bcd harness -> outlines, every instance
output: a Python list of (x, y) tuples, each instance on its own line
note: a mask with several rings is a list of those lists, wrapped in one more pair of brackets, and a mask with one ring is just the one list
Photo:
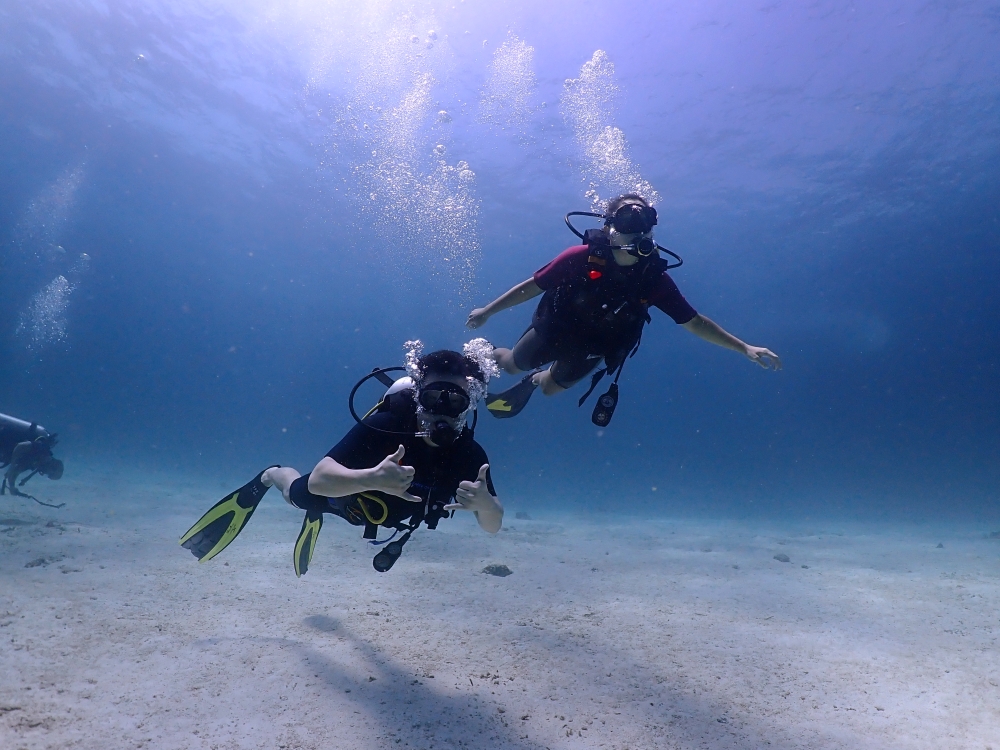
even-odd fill
[(581, 407), (605, 375), (614, 375), (614, 380), (609, 390), (599, 398), (591, 420), (602, 428), (610, 422), (618, 399), (618, 382), (626, 360), (635, 355), (639, 347), (644, 326), (651, 321), (648, 311), (650, 294), (667, 264), (657, 256), (638, 259), (636, 266), (622, 267), (614, 259), (612, 247), (601, 230), (594, 229), (585, 231), (583, 239), (588, 248), (588, 259), (584, 273), (565, 284), (545, 292), (533, 318), (533, 326), (548, 340), (573, 342), (593, 356), (603, 358), (605, 367), (594, 373), (589, 389), (578, 401)]
[[(451, 517), (454, 512), (445, 510), (444, 506), (452, 502), (452, 493), (447, 493), (440, 481), (440, 474), (444, 467), (443, 463), (432, 463), (429, 477), (421, 477), (425, 482), (413, 482), (407, 491), (422, 498), (423, 502), (419, 504), (390, 496), (382, 496), (373, 492), (356, 493), (345, 504), (339, 514), (351, 524), (364, 527), (363, 538), (377, 546), (386, 545), (385, 549), (377, 555), (373, 563), (380, 573), (389, 569), (402, 552), (402, 547), (422, 522), (433, 531), (443, 517)], [(410, 390), (405, 390), (384, 397), (366, 416), (380, 412), (388, 412), (406, 421), (415, 420), (415, 403)], [(466, 426), (455, 445), (474, 439), (474, 423)], [(393, 384), (393, 380), (376, 368), (371, 375), (388, 387)], [(379, 541), (377, 535), (379, 526), (394, 529), (394, 533), (387, 539)], [(399, 532), (404, 532), (402, 537), (393, 542)]]

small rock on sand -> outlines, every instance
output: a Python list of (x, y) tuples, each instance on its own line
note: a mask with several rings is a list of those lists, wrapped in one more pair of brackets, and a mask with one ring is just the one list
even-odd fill
[(779, 553), (772, 558), (780, 562), (786, 563), (790, 562), (789, 556), (783, 553)]
[(483, 568), (481, 572), (484, 573), (496, 576), (504, 577), (512, 574), (513, 571), (507, 566), (502, 564), (491, 564)]
[(943, 543), (938, 543), (936, 546), (937, 549), (941, 549), (944, 547)]
[(522, 511), (515, 512), (515, 518), (518, 520), (532, 520), (530, 515), (526, 512)]

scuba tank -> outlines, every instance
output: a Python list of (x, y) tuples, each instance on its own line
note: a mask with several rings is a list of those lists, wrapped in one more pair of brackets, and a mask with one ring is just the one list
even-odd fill
[(0, 414), (0, 441), (10, 435), (16, 438), (16, 442), (29, 441), (34, 440), (35, 438), (49, 435), (49, 432), (43, 427), (33, 422), (29, 422), (4, 414)]

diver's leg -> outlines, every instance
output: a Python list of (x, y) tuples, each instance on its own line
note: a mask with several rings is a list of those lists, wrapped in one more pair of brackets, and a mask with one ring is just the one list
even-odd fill
[(536, 386), (540, 387), (542, 393), (546, 396), (552, 396), (567, 389), (555, 381), (552, 375), (551, 368), (542, 371), (533, 376), (532, 381)]
[(501, 349), (495, 350), (495, 356), (498, 363), (508, 374), (515, 374), (536, 369), (556, 358), (555, 347), (550, 344), (534, 327), (530, 327), (521, 337), (512, 349)]
[(522, 372), (517, 366), (514, 360), (513, 350), (505, 348), (495, 348), (492, 354), (493, 358), (501, 369), (508, 374), (518, 374)]
[[(516, 370), (504, 369), (512, 373), (530, 370), (535, 370), (556, 359), (559, 352), (556, 346), (539, 333), (534, 327), (530, 327), (518, 341), (512, 350), (503, 350), (504, 361), (498, 360), (499, 364), (504, 367), (503, 362), (509, 361)], [(566, 389), (554, 380), (548, 369), (535, 373), (532, 377), (532, 381), (535, 385), (540, 387), (545, 395), (552, 395)]]
[(281, 492), (286, 502), (293, 505), (289, 494), (291, 486), (295, 479), (299, 478), (301, 475), (298, 471), (290, 467), (275, 467), (265, 471), (261, 477), (261, 483), (268, 487), (274, 486)]
[(590, 357), (585, 352), (569, 351), (553, 362), (549, 369), (539, 373), (533, 378), (533, 382), (541, 388), (543, 395), (550, 396), (560, 393), (576, 384), (596, 368), (601, 361), (601, 357)]

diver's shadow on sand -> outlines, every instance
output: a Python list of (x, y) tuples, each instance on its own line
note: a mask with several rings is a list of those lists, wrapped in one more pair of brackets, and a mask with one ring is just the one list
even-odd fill
[[(348, 641), (353, 650), (350, 667), (303, 643), (296, 644), (306, 662), (328, 690), (348, 699), (369, 716), (372, 725), (380, 725), (377, 738), (405, 750), (417, 748), (489, 748), (493, 750), (544, 750), (574, 742), (558, 736), (532, 741), (528, 732), (538, 733), (539, 725), (523, 726), (517, 718), (509, 718), (498, 701), (457, 684), (449, 687), (447, 679), (432, 679), (419, 668), (394, 662), (335, 618), (318, 614), (305, 617), (302, 623), (316, 631)], [(640, 705), (644, 721), (658, 726), (660, 746), (682, 748), (768, 746), (777, 750), (801, 746), (787, 736), (777, 736), (773, 728), (757, 725), (753, 718), (719, 695), (706, 694), (702, 685), (695, 695), (693, 683), (672, 679), (659, 695), (661, 702), (656, 706), (646, 698), (636, 698), (633, 683), (636, 678), (658, 682), (662, 680), (620, 652), (616, 695), (630, 695)], [(566, 640), (547, 630), (537, 635), (537, 646), (560, 661), (573, 659), (572, 650), (566, 651)], [(818, 727), (813, 748), (836, 744)], [(622, 747), (634, 747), (633, 742), (623, 738)], [(359, 656), (364, 666), (359, 670), (357, 663)]]
[(347, 693), (350, 700), (366, 710), (372, 721), (382, 725), (379, 733), (389, 746), (451, 748), (469, 747), (522, 750), (544, 750), (545, 746), (527, 738), (524, 728), (510, 725), (495, 703), (472, 692), (457, 692), (434, 684), (434, 680), (392, 663), (384, 654), (380, 654), (367, 642), (353, 635), (342, 623), (326, 615), (311, 615), (302, 620), (305, 625), (322, 633), (336, 633), (350, 642), (363, 659), (368, 677), (358, 677), (327, 656), (305, 645), (300, 645), (304, 657), (328, 689), (337, 691), (341, 696)]
[(303, 623), (309, 627), (324, 633), (335, 632), (338, 627), (337, 621), (325, 615), (311, 615), (303, 619)]

